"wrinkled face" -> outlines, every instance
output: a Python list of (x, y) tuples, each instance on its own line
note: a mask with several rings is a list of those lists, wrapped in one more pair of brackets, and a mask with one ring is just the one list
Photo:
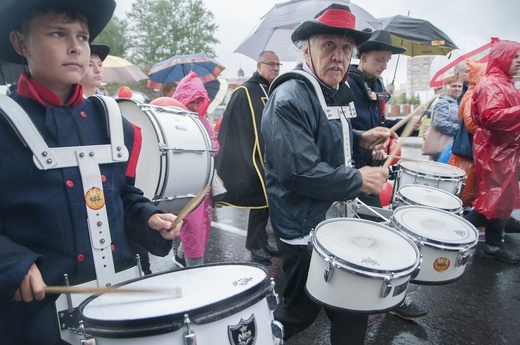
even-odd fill
[(509, 73), (509, 77), (510, 75), (511, 77), (517, 75), (520, 71), (520, 51), (518, 51), (512, 61)]
[(347, 72), (355, 42), (351, 37), (346, 37), (335, 35), (316, 35), (310, 38), (310, 44), (304, 48), (304, 57), (307, 64), (320, 80), (330, 87), (335, 88), (342, 80)]
[(71, 21), (65, 14), (45, 13), (36, 16), (27, 23), (27, 28), (24, 33), (12, 31), (10, 35), (11, 42), (17, 51), (27, 59), (32, 79), (57, 93), (79, 82), (85, 74), (88, 67), (90, 54), (88, 26), (86, 22), (75, 20)]
[(97, 54), (91, 54), (86, 74), (80, 82), (83, 86), (88, 87), (99, 87), (102, 81), (102, 66), (103, 62), (102, 61)]
[(278, 57), (274, 53), (267, 52), (262, 56), (257, 64), (257, 70), (260, 75), (266, 79), (267, 79), (270, 84), (279, 74), (280, 70), (280, 63)]
[(463, 84), (461, 81), (458, 81), (448, 84), (449, 87), (447, 89), (446, 94), (451, 97), (455, 99), (457, 99), (462, 93), (463, 88)]
[(373, 78), (380, 78), (382, 74), (387, 68), (387, 63), (391, 60), (392, 54), (390, 51), (371, 51), (362, 53), (360, 57), (360, 65), (362, 70), (368, 77)]

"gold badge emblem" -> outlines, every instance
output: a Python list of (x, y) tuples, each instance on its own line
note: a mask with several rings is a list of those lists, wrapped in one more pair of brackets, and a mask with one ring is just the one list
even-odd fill
[(88, 190), (85, 196), (85, 201), (87, 205), (90, 209), (97, 210), (101, 209), (105, 204), (104, 194), (102, 190), (101, 189), (96, 187), (92, 187), (92, 188)]
[(444, 257), (439, 257), (434, 261), (433, 266), (434, 269), (439, 272), (446, 271), (450, 266), (450, 261), (448, 258)]

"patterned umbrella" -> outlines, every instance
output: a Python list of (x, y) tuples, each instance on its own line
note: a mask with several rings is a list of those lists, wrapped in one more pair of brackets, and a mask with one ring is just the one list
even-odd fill
[(193, 71), (201, 78), (202, 82), (207, 82), (215, 79), (224, 69), (226, 68), (215, 60), (207, 57), (201, 53), (186, 55), (177, 55), (153, 65), (148, 74), (151, 81), (163, 84), (170, 82), (178, 82), (191, 71)]
[(134, 82), (146, 79), (149, 77), (136, 66), (130, 62), (122, 58), (110, 55), (109, 54), (103, 62), (103, 72), (102, 70), (103, 77), (102, 81), (105, 83), (124, 82)]

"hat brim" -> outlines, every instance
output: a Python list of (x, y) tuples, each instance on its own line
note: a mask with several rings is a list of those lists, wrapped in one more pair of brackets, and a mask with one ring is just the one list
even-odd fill
[(116, 5), (115, 0), (25, 0), (3, 0), (9, 2), (1, 5), (2, 9), (0, 13), (0, 50), (0, 60), (21, 64), (25, 61), (13, 48), (10, 41), (9, 35), (20, 23), (25, 14), (41, 9), (52, 8), (69, 10), (83, 15), (87, 18), (90, 37), (89, 42), (93, 41), (105, 27), (112, 17)]
[(367, 32), (359, 31), (354, 29), (334, 27), (327, 25), (321, 23), (315, 20), (310, 20), (302, 23), (294, 30), (291, 36), (293, 43), (298, 44), (296, 43), (307, 39), (312, 36), (320, 34), (344, 36), (347, 37), (352, 37), (357, 45), (359, 45), (364, 42), (368, 40), (371, 36), (371, 32)]
[(405, 53), (407, 49), (401, 46), (396, 46), (381, 42), (371, 41), (367, 41), (360, 45), (358, 48), (359, 53), (367, 52), (372, 51), (389, 51), (393, 54), (400, 54)]
[(100, 44), (91, 44), (90, 47), (91, 51), (91, 55), (94, 54), (98, 55), (101, 61), (104, 61), (108, 55), (110, 51), (110, 47), (108, 45)]

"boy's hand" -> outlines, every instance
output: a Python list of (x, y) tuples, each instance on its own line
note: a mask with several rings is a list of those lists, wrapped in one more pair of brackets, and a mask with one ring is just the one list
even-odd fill
[(45, 296), (45, 285), (42, 277), (37, 265), (33, 263), (30, 267), (28, 272), (22, 281), (19, 287), (15, 293), (13, 297), (13, 301), (19, 301), (30, 302), (34, 300), (41, 301)]
[(174, 229), (170, 229), (173, 222), (177, 217), (170, 213), (161, 214), (157, 213), (151, 216), (148, 221), (148, 225), (153, 229), (159, 231), (162, 237), (168, 240), (172, 240), (178, 236), (182, 227), (183, 221), (180, 221)]

